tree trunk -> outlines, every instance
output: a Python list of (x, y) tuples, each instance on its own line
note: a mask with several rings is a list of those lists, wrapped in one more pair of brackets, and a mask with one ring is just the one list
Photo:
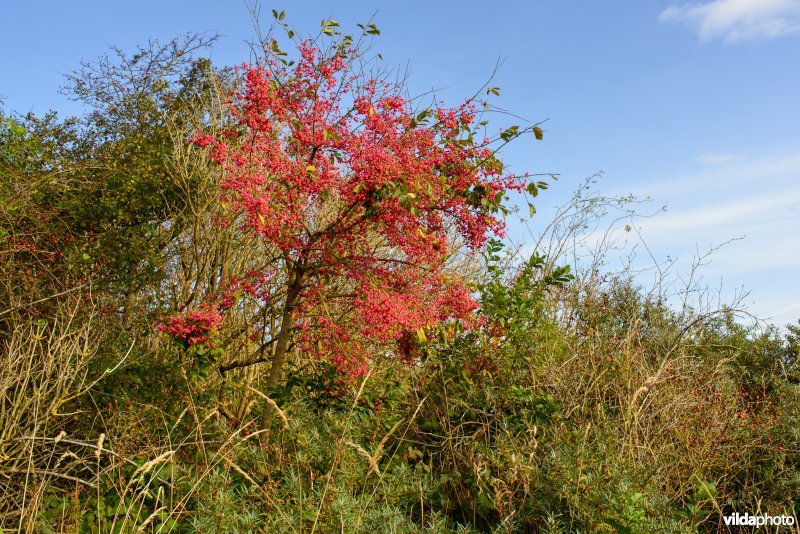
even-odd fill
[[(286, 361), (289, 343), (294, 325), (294, 310), (297, 304), (302, 282), (302, 270), (296, 269), (288, 289), (283, 311), (280, 328), (273, 356), (267, 383), (270, 392), (281, 383), (283, 367)], [(263, 405), (262, 416), (262, 428), (269, 428), (275, 411), (270, 404), (265, 401)]]

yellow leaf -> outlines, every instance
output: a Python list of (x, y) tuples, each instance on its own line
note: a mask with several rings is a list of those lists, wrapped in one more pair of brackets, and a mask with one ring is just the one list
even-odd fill
[(310, 172), (314, 172), (316, 171), (316, 167), (313, 165), (308, 165), (306, 168), (306, 170)]
[(426, 336), (423, 328), (419, 328), (416, 332), (417, 337), (420, 343), (425, 343), (427, 342), (427, 338)]

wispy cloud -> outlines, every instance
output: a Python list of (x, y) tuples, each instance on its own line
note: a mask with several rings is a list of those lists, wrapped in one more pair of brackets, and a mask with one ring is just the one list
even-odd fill
[[(736, 152), (715, 154), (702, 164), (686, 164), (695, 171), (685, 174), (661, 176), (658, 181), (638, 180), (629, 184), (639, 196), (652, 193), (656, 206), (667, 203), (667, 211), (654, 216), (617, 221), (609, 234), (602, 227), (585, 235), (585, 246), (589, 249), (610, 242), (615, 248), (607, 263), (613, 269), (617, 260), (641, 272), (639, 281), (646, 287), (651, 287), (649, 276), (662, 276), (661, 267), (670, 264), (668, 275), (677, 277), (676, 288), (681, 289), (681, 282), (692, 269), (696, 256), (712, 251), (703, 261), (703, 266), (697, 273), (706, 285), (715, 287), (719, 281), (722, 300), (733, 301), (742, 288), (750, 294), (745, 303), (753, 313), (778, 325), (798, 320), (800, 316), (800, 286), (795, 282), (800, 275), (800, 235), (793, 230), (800, 227), (800, 158), (797, 145), (762, 153), (753, 150), (741, 162)], [(629, 253), (635, 246), (639, 247), (635, 257)], [(628, 223), (635, 231), (626, 231)]]
[(706, 152), (703, 152), (697, 156), (697, 161), (704, 164), (713, 165), (718, 165), (741, 161), (745, 159), (745, 155), (741, 153)]
[(683, 174), (668, 174), (648, 180), (637, 180), (620, 186), (609, 193), (620, 196), (634, 194), (641, 198), (650, 197), (660, 204), (667, 202), (672, 206), (678, 201), (684, 205), (687, 198), (696, 199), (705, 197), (718, 199), (727, 192), (731, 197), (764, 187), (773, 190), (784, 187), (797, 187), (800, 180), (800, 146), (792, 145), (778, 151), (748, 154), (740, 160), (718, 161), (702, 161), (702, 154), (695, 159), (704, 166), (690, 166)]
[[(646, 227), (651, 235), (676, 237), (680, 232), (687, 232), (687, 237), (696, 238), (698, 232), (707, 232), (711, 230), (737, 230), (757, 228), (766, 221), (777, 219), (781, 225), (785, 222), (782, 217), (795, 218), (799, 215), (793, 214), (792, 209), (800, 204), (800, 188), (795, 187), (769, 192), (771, 193), (753, 196), (751, 191), (741, 197), (714, 203), (704, 203), (697, 207), (675, 211), (669, 211), (664, 215), (647, 220)], [(800, 253), (796, 257), (800, 262)]]
[(796, 325), (800, 319), (800, 304), (789, 302), (783, 303), (777, 302), (772, 305), (762, 305), (756, 304), (752, 306), (752, 312), (757, 316), (778, 326), (783, 326), (788, 324), (792, 324)]
[(670, 7), (661, 12), (660, 19), (663, 21), (684, 23), (697, 33), (700, 40), (705, 41), (719, 39), (728, 42), (735, 42), (777, 38), (800, 32), (800, 0), (716, 0), (706, 3), (693, 3)]

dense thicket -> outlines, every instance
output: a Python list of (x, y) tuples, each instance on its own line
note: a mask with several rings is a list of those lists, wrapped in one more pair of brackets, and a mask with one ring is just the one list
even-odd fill
[[(456, 222), (417, 216), (427, 209), (464, 209), (485, 218), (503, 213), (502, 188), (475, 181), (452, 189), (446, 204), (433, 188), (417, 191), (408, 176), (375, 178), (374, 191), (344, 186), (297, 208), (314, 213), (292, 229), (301, 241), (305, 225), (348, 220), (366, 224), (357, 250), (387, 248), (390, 261), (408, 263), (419, 246), (399, 239), (405, 226), (412, 241), (435, 236), (437, 288), (459, 283), (469, 288), (476, 304), (456, 314), (416, 309), (443, 303), (411, 285), (384, 291), (418, 315), (375, 326), (382, 335), (370, 337), (361, 329), (329, 346), (330, 331), (343, 332), (363, 318), (319, 297), (359, 300), (349, 273), (329, 267), (348, 251), (337, 243), (315, 276), (313, 329), (293, 321), (284, 348), (283, 377), (269, 377), (293, 279), (273, 268), (298, 265), (298, 246), (283, 244), (280, 227), (259, 233), (258, 216), (230, 194), (230, 169), (197, 143), (198, 131), (242, 156), (265, 126), (235, 112), (228, 102), (244, 84), (237, 71), (217, 68), (203, 57), (215, 38), (191, 35), (164, 44), (152, 42), (129, 55), (119, 50), (70, 74), (66, 90), (86, 107), (81, 118), (0, 114), (0, 527), (30, 532), (365, 532), (668, 532), (725, 531), (722, 517), (733, 512), (796, 516), (800, 503), (800, 395), (797, 363), (800, 330), (743, 326), (732, 308), (669, 307), (667, 295), (638, 286), (631, 277), (566, 266), (558, 252), (524, 258), (497, 239), (462, 247)], [(468, 121), (423, 140), (467, 149)], [(345, 372), (334, 354), (349, 342), (358, 343), (359, 373)], [(343, 148), (335, 144), (349, 132), (319, 131), (334, 166), (336, 150), (357, 150), (362, 137)], [(328, 52), (355, 44), (327, 20), (317, 42), (332, 39)], [(401, 124), (410, 131), (448, 119), (424, 108)], [(445, 153), (426, 173), (444, 182), (457, 171)], [(332, 171), (315, 161), (297, 178), (318, 196), (315, 173)], [(487, 160), (490, 174), (503, 169), (491, 150), (463, 156)], [(270, 150), (287, 146), (287, 118), (276, 133)], [(291, 61), (273, 40), (264, 42), (276, 62)], [(526, 132), (513, 126), (498, 134), (500, 145)], [(392, 216), (394, 241), (381, 240)], [(372, 276), (370, 286), (381, 292), (381, 276)], [(286, 211), (288, 200), (272, 200)], [(399, 271), (385, 271), (384, 283)], [(378, 33), (368, 24), (364, 36)]]

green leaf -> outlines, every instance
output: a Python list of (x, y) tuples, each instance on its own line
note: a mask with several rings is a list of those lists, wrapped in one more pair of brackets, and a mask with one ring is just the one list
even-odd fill
[(519, 126), (514, 125), (508, 128), (500, 133), (500, 137), (503, 141), (508, 142), (519, 135)]
[(337, 32), (333, 29), (340, 26), (339, 22), (333, 19), (326, 19), (321, 22), (322, 33), (331, 36)]
[(537, 126), (533, 127), (533, 132), (536, 139), (541, 141), (543, 138), (543, 131), (541, 127)]
[(632, 529), (610, 518), (606, 518), (602, 521), (606, 524), (612, 527), (617, 533), (622, 534), (632, 534)]
[(316, 519), (316, 512), (309, 510), (303, 510), (301, 516), (302, 514), (302, 519), (306, 521), (315, 521)]

